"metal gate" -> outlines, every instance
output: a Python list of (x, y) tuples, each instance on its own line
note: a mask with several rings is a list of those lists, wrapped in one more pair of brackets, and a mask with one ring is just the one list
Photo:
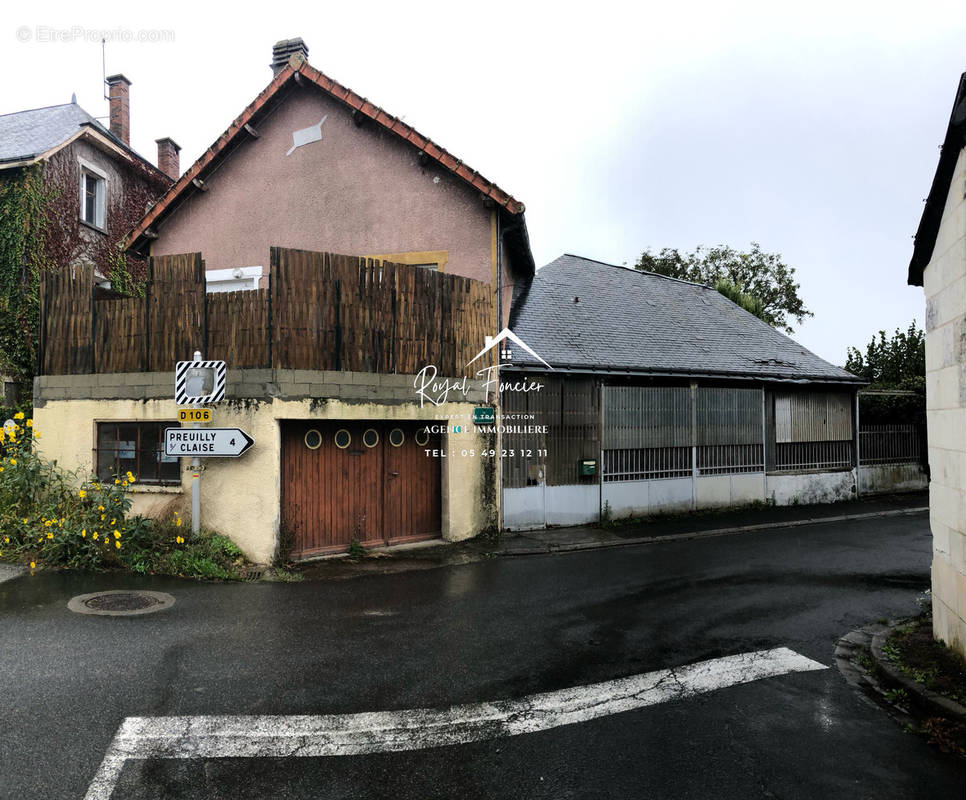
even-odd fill
[(386, 422), (311, 421), (282, 423), (281, 472), (281, 528), (283, 544), (294, 557), (345, 550), (354, 540), (368, 547), (439, 537), (441, 529), (440, 461), (424, 451), (439, 448), (439, 435), (425, 432), (425, 423)]

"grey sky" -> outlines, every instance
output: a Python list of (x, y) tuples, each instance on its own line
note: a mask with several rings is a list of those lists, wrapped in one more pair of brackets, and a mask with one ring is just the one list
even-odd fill
[[(867, 343), (875, 331), (922, 323), (923, 293), (904, 284), (914, 234), (933, 173), (959, 75), (966, 67), (966, 16), (957, 2), (896, 3), (839, 2), (802, 4), (762, 3), (552, 3), (381, 3), (260, 6), (260, 16), (226, 5), (101, 3), (91, 9), (65, 3), (7, 5), (0, 34), (0, 113), (66, 102), (73, 91), (89, 113), (107, 114), (102, 96), (100, 31), (107, 31), (107, 70), (131, 78), (132, 144), (153, 161), (156, 137), (171, 136), (182, 146), (182, 167), (188, 167), (270, 80), (270, 45), (280, 38), (303, 36), (313, 65), (409, 122), (525, 203), (537, 265), (569, 252), (614, 263), (633, 263), (643, 249), (757, 242), (796, 267), (804, 298), (816, 315), (793, 334), (798, 341), (834, 363), (842, 364), (847, 346)], [(167, 41), (137, 42), (140, 33)]]

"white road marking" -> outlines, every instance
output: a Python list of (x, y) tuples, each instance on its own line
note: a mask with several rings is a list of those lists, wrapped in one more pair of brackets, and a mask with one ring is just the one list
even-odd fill
[(127, 759), (176, 758), (184, 759), (345, 756), (424, 749), (543, 731), (771, 677), (829, 668), (784, 647), (719, 658), (600, 683), (533, 695), (521, 699), (454, 706), (444, 710), (422, 709), (337, 715), (129, 717), (121, 724), (84, 800), (109, 800)]

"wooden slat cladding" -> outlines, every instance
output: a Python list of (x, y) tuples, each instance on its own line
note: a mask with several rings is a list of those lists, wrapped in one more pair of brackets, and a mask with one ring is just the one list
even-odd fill
[(686, 386), (606, 386), (604, 390), (604, 449), (629, 449), (692, 446), (691, 390)]
[(774, 393), (775, 439), (777, 443), (840, 441), (852, 440), (853, 435), (851, 394), (847, 392), (783, 391)]
[(41, 283), (41, 371), (46, 374), (84, 374), (93, 372), (93, 314), (94, 269), (92, 265), (82, 265), (44, 274)]
[[(486, 335), (496, 333), (495, 300), (489, 285), (459, 276), (373, 259), (272, 247), (269, 290), (205, 294), (204, 264), (199, 253), (156, 257), (149, 260), (149, 278), (144, 298), (103, 299), (93, 303), (93, 270), (87, 266), (45, 276), (42, 298), (43, 341), (57, 345), (42, 348), (41, 374), (129, 371), (170, 371), (177, 360), (189, 359), (197, 348), (206, 358), (227, 360), (234, 368), (266, 367), (413, 374), (431, 363), (442, 375), (459, 376), (484, 343)], [(472, 366), (469, 373), (493, 363), (490, 355)]]
[(178, 360), (190, 360), (195, 350), (205, 351), (204, 332), (205, 296), (204, 265), (200, 253), (151, 257), (148, 262), (148, 283), (145, 299), (148, 339), (146, 371), (171, 371)]
[(95, 356), (95, 372), (100, 373), (125, 372), (140, 372), (144, 369), (145, 346), (145, 323), (144, 302), (139, 298), (97, 299), (94, 304)]
[[(535, 480), (530, 468), (534, 465), (542, 465), (547, 485), (571, 485), (589, 481), (579, 477), (578, 462), (582, 459), (600, 459), (599, 428), (599, 383), (591, 377), (540, 375), (536, 380), (545, 385), (540, 391), (530, 392), (505, 391), (502, 395), (503, 424), (509, 427), (522, 426), (548, 426), (548, 433), (507, 433), (502, 436), (502, 449), (507, 452), (503, 461), (504, 487), (524, 487)], [(532, 418), (522, 420), (521, 415)]]
[[(439, 448), (439, 436), (434, 434), (423, 447), (416, 443), (415, 434), (423, 425), (412, 422), (362, 422), (311, 421), (282, 423), (282, 528), (293, 547), (291, 555), (301, 557), (315, 553), (344, 550), (355, 540), (368, 547), (438, 537), (441, 529), (440, 463), (438, 459), (426, 454), (425, 450)], [(305, 436), (310, 431), (318, 431), (322, 440), (315, 450), (306, 446)], [(347, 431), (350, 438), (348, 448), (336, 447), (335, 438), (339, 430)], [(402, 444), (397, 447), (390, 443), (389, 435), (395, 428), (402, 432)], [(370, 448), (364, 441), (365, 431), (374, 431), (379, 440)]]
[(245, 291), (221, 292), (207, 295), (207, 339), (206, 358), (225, 361), (235, 368), (256, 368), (269, 366), (268, 319), (268, 289)]

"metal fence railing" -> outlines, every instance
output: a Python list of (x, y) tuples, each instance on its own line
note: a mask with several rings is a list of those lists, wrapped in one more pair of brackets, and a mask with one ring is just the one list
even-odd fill
[(852, 467), (853, 442), (849, 439), (844, 441), (831, 441), (776, 443), (775, 450), (775, 470), (780, 471), (823, 469), (836, 469)]
[(893, 424), (889, 425), (860, 425), (860, 463), (864, 465), (907, 463), (919, 462), (922, 457), (922, 444), (918, 427), (911, 424)]
[(605, 450), (603, 454), (603, 481), (625, 481), (688, 477), (692, 475), (691, 447), (656, 447), (654, 448), (629, 448)]
[(764, 447), (760, 444), (748, 445), (713, 445), (701, 446), (697, 448), (697, 470), (699, 475), (734, 474), (761, 472), (765, 471), (764, 454)]

